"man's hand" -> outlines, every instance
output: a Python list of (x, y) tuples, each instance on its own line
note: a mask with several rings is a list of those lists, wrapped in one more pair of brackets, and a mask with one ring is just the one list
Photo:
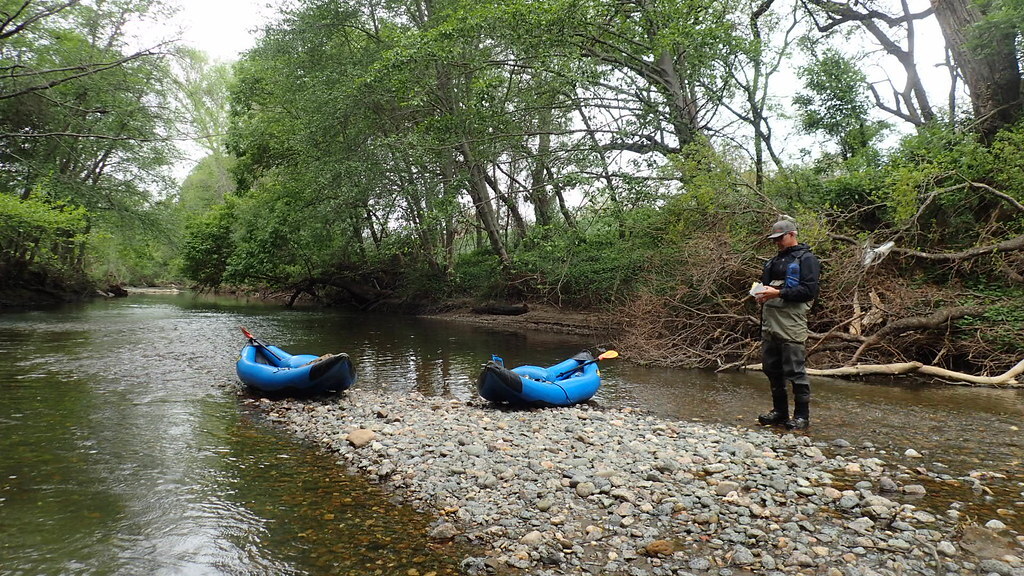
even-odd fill
[(762, 304), (768, 300), (780, 297), (780, 290), (774, 287), (768, 286), (762, 290), (755, 295), (755, 300), (760, 304)]

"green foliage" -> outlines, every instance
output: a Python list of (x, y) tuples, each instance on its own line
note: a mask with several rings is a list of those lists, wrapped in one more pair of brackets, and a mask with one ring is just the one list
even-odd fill
[(227, 100), (233, 80), (232, 70), (228, 64), (220, 63), (211, 63), (204, 54), (196, 50), (182, 47), (179, 51), (178, 63), (180, 68), (179, 77), (175, 83), (176, 90), (172, 94), (178, 107), (187, 118), (197, 136), (196, 143), (202, 146), (214, 158), (223, 158), (225, 150), (225, 136), (229, 124)]
[[(626, 234), (615, 221), (597, 216), (590, 224), (586, 234), (565, 228), (534, 229), (533, 234), (515, 254), (512, 276), (515, 290), (525, 294), (535, 294), (557, 304), (575, 307), (593, 306), (610, 304), (631, 293), (645, 269), (646, 256), (651, 248), (644, 243), (650, 239), (643, 236)], [(628, 228), (628, 222), (619, 222)]]
[(1007, 38), (1020, 37), (1024, 27), (1024, 3), (1020, 0), (977, 0), (973, 5), (979, 10), (983, 16), (982, 20), (969, 29), (967, 47), (976, 55), (985, 56), (1000, 48), (1002, 42)]
[(792, 100), (797, 109), (801, 125), (807, 132), (825, 134), (838, 144), (843, 158), (848, 159), (869, 146), (887, 127), (884, 123), (870, 121), (869, 116), (871, 106), (866, 95), (866, 76), (854, 63), (834, 49), (827, 49), (822, 53), (814, 56), (809, 64), (802, 66), (798, 71), (798, 76), (802, 81), (806, 91), (798, 93)]
[(187, 177), (181, 185), (178, 195), (178, 205), (181, 211), (187, 214), (201, 214), (216, 205), (224, 203), (226, 197), (234, 192), (235, 186), (230, 174), (235, 162), (234, 158), (224, 155), (215, 155), (211, 154), (201, 160)]
[(737, 192), (735, 167), (728, 162), (725, 157), (714, 149), (706, 138), (700, 137), (683, 148), (679, 154), (672, 155), (664, 171), (685, 184), (685, 200), (699, 205), (706, 210), (713, 210), (729, 204), (736, 199)]
[(455, 262), (454, 269), (450, 282), (452, 295), (484, 299), (501, 298), (505, 295), (507, 280), (502, 270), (500, 261), (491, 251), (478, 249), (459, 255)]
[(82, 208), (48, 200), (42, 197), (33, 197), (26, 200), (0, 193), (0, 286), (30, 285), (43, 279), (57, 283), (77, 281), (79, 274), (77, 260), (84, 245), (86, 232), (88, 228), (86, 211)]
[[(623, 231), (637, 228), (629, 222), (617, 222), (599, 216), (589, 223), (587, 234), (560, 226), (534, 227), (515, 251), (511, 269), (503, 270), (499, 260), (487, 249), (479, 249), (461, 254), (456, 258), (449, 284), (449, 296), (480, 299), (543, 300), (569, 307), (603, 306), (618, 301), (632, 293), (645, 270), (653, 236)], [(637, 214), (626, 212), (626, 220), (637, 220)]]
[[(0, 83), (0, 122), (5, 136), (0, 139), (0, 155), (8, 169), (0, 173), (0, 191), (21, 194), (45, 182), (44, 191), (52, 197), (84, 206), (90, 210), (134, 210), (145, 204), (149, 193), (168, 189), (169, 182), (158, 169), (168, 163), (172, 143), (158, 136), (169, 133), (173, 123), (165, 105), (165, 86), (172, 74), (159, 54), (126, 54), (122, 26), (116, 23), (144, 14), (150, 9), (151, 1), (106, 3), (96, 6), (70, 2), (53, 15), (29, 22), (1, 46), (0, 61), (6, 70), (19, 70)], [(29, 20), (40, 7), (14, 11), (15, 18)], [(21, 46), (18, 50), (10, 49), (10, 42)]]
[(142, 212), (121, 215), (99, 214), (94, 220), (94, 231), (90, 238), (89, 262), (87, 267), (92, 278), (105, 286), (112, 284), (137, 286), (173, 284), (180, 281), (179, 256), (182, 232), (182, 221), (172, 202), (164, 201)]
[[(846, 54), (824, 50), (799, 71), (804, 88), (795, 100), (803, 129), (836, 150), (790, 166), (770, 133), (778, 118), (749, 115), (775, 112), (765, 83), (789, 47), (772, 48), (754, 30), (782, 32), (788, 16), (765, 12), (753, 27), (750, 4), (694, 0), (638, 3), (597, 0), (493, 1), (445, 0), (413, 18), (403, 2), (375, 5), (297, 0), (223, 81), (198, 82), (187, 103), (212, 127), (223, 124), (214, 95), (226, 88), (231, 105), (227, 147), (237, 161), (230, 168), (217, 160), (217, 145), (180, 190), (177, 216), (190, 223), (184, 261), (190, 277), (209, 286), (224, 282), (275, 287), (360, 285), (412, 300), (449, 297), (542, 299), (570, 306), (599, 306), (652, 296), (668, 300), (667, 315), (710, 306), (729, 310), (723, 317), (741, 318), (745, 312), (730, 309), (773, 248), (760, 242), (766, 225), (785, 212), (801, 221), (801, 238), (842, 267), (835, 282), (860, 288), (865, 276), (845, 263), (859, 261), (854, 243), (893, 237), (899, 246), (939, 252), (1024, 230), (1024, 222), (984, 187), (1021, 199), (1024, 137), (1012, 130), (993, 138), (991, 148), (941, 125), (923, 126), (891, 152), (875, 147), (886, 126), (875, 121), (863, 74)], [(900, 254), (885, 261), (902, 279), (964, 275), (961, 266), (937, 268)], [(750, 125), (761, 129), (758, 149), (745, 142)], [(739, 131), (722, 118), (725, 107), (743, 123)], [(234, 191), (221, 179), (228, 169), (236, 181)]]
[[(304, 181), (305, 187), (277, 187), (279, 193), (300, 190), (290, 201), (329, 194), (336, 201), (354, 244), (387, 251), (381, 240), (397, 234), (417, 240), (414, 252), (432, 275), (443, 269), (470, 225), (479, 226), (499, 257), (524, 233), (521, 225), (511, 234), (497, 229), (502, 215), (521, 223), (522, 215), (502, 213), (531, 205), (538, 225), (573, 224), (573, 215), (559, 208), (558, 193), (594, 190), (594, 197), (608, 198), (614, 219), (634, 208), (643, 209), (666, 195), (655, 182), (610, 169), (614, 152), (602, 149), (604, 136), (630, 145), (671, 134), (685, 145), (699, 135), (685, 100), (693, 97), (718, 103), (727, 92), (729, 58), (743, 43), (733, 29), (735, 6), (704, 0), (624, 6), (603, 2), (554, 0), (547, 2), (444, 2), (435, 4), (423, 20), (409, 20), (398, 4), (368, 13), (353, 5), (300, 1), (235, 68), (229, 148), (240, 160), (234, 170), (242, 197), (266, 189), (262, 181)], [(597, 128), (583, 147), (572, 132), (579, 116), (601, 117), (608, 108), (628, 110), (615, 128)], [(461, 222), (471, 205), (475, 223)], [(614, 49), (598, 54), (593, 47), (603, 43)], [(662, 156), (672, 143), (650, 148)], [(626, 89), (613, 89), (625, 77)]]
[(84, 278), (86, 266), (94, 278), (165, 277), (152, 258), (171, 259), (170, 252), (161, 249), (161, 226), (154, 225), (153, 198), (170, 192), (172, 182), (166, 171), (175, 144), (165, 136), (172, 133), (174, 120), (166, 101), (171, 74), (164, 53), (131, 50), (124, 23), (159, 16), (160, 7), (154, 0), (119, 0), (115, 2), (65, 3), (6, 2), (4, 36), (0, 43), (0, 66), (9, 72), (0, 81), (0, 179), (0, 196), (26, 198), (50, 207), (58, 219), (67, 216), (72, 205), (82, 228), (50, 250), (35, 250), (30, 265), (38, 270), (37, 279), (59, 276)]
[(978, 168), (987, 171), (993, 184), (1000, 190), (1018, 202), (1024, 203), (1024, 158), (1021, 153), (1024, 148), (1024, 120), (998, 133), (991, 146), (987, 150), (992, 162)]
[(39, 241), (51, 241), (59, 237), (80, 240), (80, 235), (86, 228), (86, 210), (81, 207), (74, 207), (61, 202), (54, 202), (40, 196), (32, 196), (26, 199), (21, 199), (10, 195), (0, 194), (0, 227), (6, 239), (12, 239), (21, 236)]
[(923, 241), (939, 242), (953, 247), (969, 245), (976, 240), (978, 228), (995, 217), (1011, 227), (1013, 221), (1020, 221), (1021, 213), (1009, 219), (998, 209), (1001, 202), (986, 189), (996, 190), (1018, 200), (1024, 197), (1024, 181), (1019, 174), (1021, 163), (1017, 146), (1021, 143), (1020, 126), (1012, 126), (996, 135), (992, 146), (984, 146), (975, 134), (953, 131), (941, 125), (929, 125), (904, 141), (884, 169), (888, 183), (875, 197), (887, 206), (894, 226), (905, 226), (912, 220), (921, 233)]
[(985, 304), (989, 306), (981, 317), (961, 319), (957, 324), (972, 338), (978, 337), (993, 349), (1016, 357), (1024, 346), (1024, 289), (1018, 286), (1009, 286), (999, 279), (981, 276), (971, 279), (968, 283), (973, 295), (968, 304)]
[(220, 205), (213, 208), (204, 215), (191, 221), (186, 225), (185, 236), (181, 252), (181, 274), (201, 287), (217, 288), (224, 282), (229, 261), (235, 250), (232, 232), (233, 211), (229, 205)]

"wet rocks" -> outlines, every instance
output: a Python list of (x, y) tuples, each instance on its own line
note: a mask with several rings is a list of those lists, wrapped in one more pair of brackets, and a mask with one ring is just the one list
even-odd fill
[[(410, 395), (382, 397), (379, 393), (349, 389), (342, 397), (323, 401), (290, 400), (258, 403), (270, 420), (333, 453), (347, 466), (387, 485), (420, 508), (440, 516), (430, 536), (469, 543), (485, 554), (461, 562), (466, 574), (486, 574), (509, 568), (540, 576), (576, 574), (672, 575), (676, 574), (809, 573), (852, 575), (991, 573), (1024, 576), (1024, 552), (1020, 539), (996, 519), (982, 519), (967, 533), (958, 514), (935, 515), (913, 505), (927, 494), (923, 487), (886, 476), (883, 460), (855, 455), (847, 441), (818, 446), (808, 436), (696, 423), (667, 421), (630, 410), (595, 409), (587, 406), (542, 410), (504, 411), (484, 404)], [(971, 542), (961, 545), (960, 533), (969, 534)]]

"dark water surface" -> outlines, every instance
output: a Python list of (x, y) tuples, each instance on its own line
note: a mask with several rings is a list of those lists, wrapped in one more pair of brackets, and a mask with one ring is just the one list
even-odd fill
[[(507, 365), (554, 363), (596, 342), (573, 336), (505, 332), (429, 319), (362, 316), (331, 311), (283, 310), (273, 306), (186, 295), (133, 293), (130, 297), (44, 311), (0, 314), (0, 511), (0, 575), (95, 574), (407, 574), (454, 574), (466, 551), (433, 543), (425, 536), (431, 518), (396, 503), (384, 491), (349, 474), (316, 451), (282, 436), (239, 407), (233, 364), (242, 343), (239, 325), (293, 353), (348, 352), (357, 367), (360, 388), (473, 398), (475, 375), (493, 352), (504, 357)], [(981, 521), (996, 517), (1022, 531), (1024, 488), (1022, 482), (1024, 391), (905, 384), (874, 385), (817, 379), (814, 383), (812, 436), (823, 441), (842, 437), (857, 447), (869, 442), (889, 462), (943, 472), (955, 478), (974, 473), (991, 493), (966, 489), (963, 482), (926, 484), (931, 494), (962, 502), (966, 512)], [(727, 374), (644, 368), (609, 359), (603, 363), (604, 384), (594, 402), (608, 406), (630, 406), (671, 418), (748, 425), (767, 404), (766, 384), (758, 374)], [(903, 457), (909, 447), (923, 454), (921, 459)]]

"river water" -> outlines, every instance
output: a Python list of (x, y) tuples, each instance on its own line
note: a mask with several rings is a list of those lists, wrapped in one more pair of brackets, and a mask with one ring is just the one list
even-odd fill
[[(492, 353), (503, 356), (507, 365), (552, 364), (594, 343), (585, 337), (500, 331), (432, 319), (361, 315), (319, 310), (285, 310), (265, 304), (167, 293), (134, 293), (126, 299), (103, 300), (51, 310), (0, 313), (0, 510), (0, 575), (95, 574), (359, 574), (458, 574), (458, 560), (471, 552), (427, 538), (431, 518), (395, 501), (391, 495), (336, 466), (330, 459), (267, 426), (239, 400), (233, 363), (243, 342), (239, 325), (293, 353), (347, 352), (354, 359), (360, 388), (474, 399), (476, 374)], [(998, 518), (1015, 530), (1024, 531), (1023, 435), (1024, 392), (894, 382), (870, 384), (818, 379), (814, 381), (812, 438), (827, 442), (841, 438), (902, 468), (908, 483), (926, 483), (937, 513), (954, 501), (972, 519)], [(633, 407), (669, 418), (747, 425), (767, 406), (767, 388), (760, 374), (727, 374), (637, 367), (619, 359), (602, 363), (604, 383), (594, 402), (600, 405)], [(919, 467), (949, 475), (947, 483), (913, 477)], [(972, 490), (960, 478), (973, 474), (985, 488)], [(911, 447), (924, 457), (903, 456)]]

